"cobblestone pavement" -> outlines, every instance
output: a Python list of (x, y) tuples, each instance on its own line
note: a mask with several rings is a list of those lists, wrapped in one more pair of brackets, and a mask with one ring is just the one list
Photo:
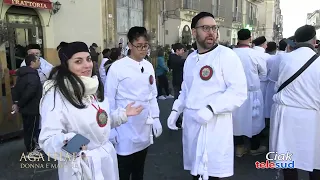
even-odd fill
[[(172, 104), (172, 100), (161, 100), (159, 103), (161, 110), (161, 116), (160, 116), (164, 130), (162, 135), (155, 142), (155, 144), (150, 147), (145, 168), (145, 180), (187, 180), (191, 179), (189, 173), (183, 170), (182, 153), (181, 131), (169, 131), (166, 125), (166, 119), (170, 112)], [(35, 168), (31, 167), (24, 167), (19, 160), (24, 149), (23, 140), (21, 139), (17, 139), (6, 142), (0, 145), (0, 156), (1, 160), (0, 167), (0, 180), (56, 180), (58, 179), (55, 163), (51, 161), (43, 163), (42, 167)], [(225, 180), (276, 180), (277, 171), (273, 170), (259, 170), (255, 169), (254, 162), (257, 161), (264, 161), (264, 155), (254, 157), (247, 155), (241, 158), (235, 158), (235, 175)], [(301, 173), (301, 180), (307, 180), (307, 173)], [(277, 179), (282, 180), (282, 177)]]

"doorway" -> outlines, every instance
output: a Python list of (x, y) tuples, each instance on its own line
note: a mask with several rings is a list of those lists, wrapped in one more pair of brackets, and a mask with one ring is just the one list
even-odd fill
[(39, 44), (41, 48), (41, 53), (43, 50), (42, 41), (43, 37), (41, 24), (38, 16), (34, 9), (21, 7), (12, 6), (6, 13), (6, 21), (8, 24), (9, 36), (10, 38), (6, 46), (7, 66), (9, 70), (13, 70), (19, 68), (24, 59), (27, 54), (26, 48), (30, 44)]

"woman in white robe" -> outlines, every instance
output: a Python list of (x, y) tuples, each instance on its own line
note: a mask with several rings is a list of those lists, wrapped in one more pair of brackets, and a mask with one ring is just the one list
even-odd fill
[[(51, 73), (49, 80), (45, 83), (43, 95), (40, 106), (40, 114), (42, 117), (42, 128), (39, 139), (40, 146), (48, 156), (58, 161), (58, 171), (60, 180), (119, 180), (116, 151), (108, 139), (111, 127), (115, 127), (127, 122), (127, 117), (138, 114), (142, 111), (142, 107), (131, 107), (132, 103), (125, 108), (120, 108), (111, 113), (109, 109), (108, 101), (104, 96), (104, 91), (102, 83), (96, 75), (87, 45), (82, 42), (73, 42), (59, 50), (59, 57), (61, 61), (61, 65), (55, 67)], [(73, 138), (76, 134), (80, 134), (90, 140), (89, 144), (78, 148), (82, 150), (74, 157), (61, 149), (69, 140)], [(100, 115), (107, 115), (107, 118), (100, 118)]]

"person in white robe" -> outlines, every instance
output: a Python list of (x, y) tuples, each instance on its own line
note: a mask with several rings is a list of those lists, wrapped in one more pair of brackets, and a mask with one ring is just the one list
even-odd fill
[(274, 88), (276, 82), (278, 78), (278, 72), (279, 58), (281, 54), (285, 53), (287, 45), (285, 39), (282, 39), (279, 43), (279, 47), (276, 55), (271, 57), (267, 62), (267, 68), (268, 72), (267, 75), (268, 83), (266, 89), (265, 104), (264, 112), (265, 110), (265, 118), (269, 120), (270, 118), (271, 109), (273, 102), (272, 98), (275, 93)]
[[(33, 54), (40, 58), (40, 62), (41, 64), (39, 70), (38, 68), (38, 72), (40, 79), (41, 83), (44, 84), (44, 83), (49, 77), (51, 71), (53, 67), (53, 65), (48, 62), (48, 61), (41, 57), (40, 45), (36, 44), (29, 44), (27, 48), (27, 53), (29, 54)], [(21, 67), (26, 66), (26, 65), (25, 61), (23, 61), (20, 66)]]
[(270, 55), (271, 55), (271, 57), (275, 55), (277, 52), (277, 46), (276, 42), (272, 41), (267, 43), (267, 48), (265, 50), (266, 53)]
[[(124, 108), (118, 108), (117, 110), (111, 111), (109, 107), (107, 98), (104, 97), (103, 86), (102, 82), (98, 80), (90, 55), (89, 50), (86, 44), (82, 42), (73, 42), (64, 47), (59, 50), (59, 56), (61, 64), (53, 69), (54, 75), (52, 78), (45, 82), (44, 87), (43, 95), (40, 106), (40, 114), (42, 117), (42, 129), (39, 138), (39, 143), (44, 152), (50, 157), (58, 161), (58, 172), (60, 180), (119, 180), (117, 158), (115, 150), (112, 144), (108, 139), (111, 128), (115, 127), (127, 122), (127, 118), (138, 114), (143, 110), (142, 106), (134, 107), (130, 104)], [(82, 150), (76, 154), (70, 154), (62, 149), (63, 146), (78, 133), (91, 141), (86, 146), (78, 147)]]
[(102, 58), (101, 62), (99, 69), (99, 72), (101, 80), (105, 85), (106, 77), (106, 72), (104, 64), (105, 66), (105, 64), (109, 59), (110, 54), (111, 50), (109, 49), (105, 49), (102, 51), (103, 59)]
[[(260, 54), (260, 56), (267, 64), (268, 59), (272, 56), (265, 52), (265, 50), (267, 47), (267, 41), (265, 37), (266, 36), (260, 36), (252, 41), (252, 42), (254, 45), (253, 49), (257, 50)], [(268, 80), (266, 76), (264, 77), (260, 77), (260, 83), (261, 89), (263, 96), (264, 100), (265, 99), (266, 89), (267, 83), (268, 85)]]
[(176, 122), (180, 114), (183, 112), (183, 121), (182, 125), (183, 129), (183, 155), (184, 169), (189, 171), (194, 180), (202, 179), (205, 180), (213, 180), (232, 176), (234, 172), (234, 156), (233, 133), (232, 111), (241, 106), (247, 97), (247, 88), (246, 79), (243, 67), (239, 58), (230, 48), (217, 44), (216, 40), (218, 27), (213, 15), (207, 12), (201, 12), (193, 18), (191, 25), (193, 37), (196, 39), (197, 51), (192, 52), (187, 58), (184, 66), (182, 88), (180, 95), (173, 105), (171, 113), (167, 120), (168, 128), (174, 130), (178, 130)]
[[(320, 58), (316, 54), (314, 46), (316, 41), (316, 31), (314, 26), (306, 25), (297, 29), (294, 36), (297, 43), (295, 49), (291, 53), (282, 54), (279, 67), (279, 77), (274, 89), (278, 92), (273, 97), (274, 103), (272, 107), (270, 122), (270, 151), (275, 152), (279, 154), (283, 154), (287, 153), (292, 154), (290, 161), (294, 161), (294, 169), (283, 169), (284, 180), (298, 180), (298, 173), (297, 169), (308, 171), (310, 176), (310, 180), (320, 180), (320, 120), (320, 95), (319, 91), (320, 83), (319, 79), (320, 75), (319, 66), (320, 68)], [(316, 57), (315, 61), (297, 77), (290, 83), (284, 87), (283, 84), (291, 77), (314, 56)], [(281, 161), (283, 163), (288, 161)]]
[(130, 175), (133, 180), (142, 180), (143, 178), (145, 161), (149, 146), (153, 143), (153, 135), (158, 138), (162, 132), (162, 126), (159, 117), (159, 108), (157, 100), (157, 89), (154, 69), (151, 63), (144, 59), (148, 52), (149, 44), (147, 32), (145, 28), (136, 26), (131, 28), (128, 33), (129, 47), (131, 51), (130, 55), (123, 58), (113, 63), (108, 72), (105, 88), (105, 93), (108, 98), (111, 110), (119, 108), (123, 108), (127, 104), (133, 102), (144, 107), (144, 109), (139, 115), (128, 118), (128, 123), (122, 125), (111, 130), (113, 134), (110, 138), (115, 146), (118, 156), (120, 180), (130, 180)]
[(261, 145), (261, 137), (260, 133), (265, 127), (265, 123), (263, 109), (264, 111), (263, 95), (260, 88), (260, 77), (265, 78), (267, 74), (266, 64), (264, 60), (259, 57), (259, 53), (255, 49), (250, 48), (251, 36), (251, 32), (247, 29), (242, 29), (238, 31), (238, 44), (233, 50), (239, 57), (241, 61), (245, 71), (247, 83), (248, 98), (241, 106), (233, 111), (233, 122), (236, 150), (236, 156), (241, 157), (247, 153), (247, 148), (244, 141), (245, 137), (250, 138), (250, 145), (251, 143), (250, 152), (253, 155), (258, 155), (263, 153), (267, 151), (266, 147)]

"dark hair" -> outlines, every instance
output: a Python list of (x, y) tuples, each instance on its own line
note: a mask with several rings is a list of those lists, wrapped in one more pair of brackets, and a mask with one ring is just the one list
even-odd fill
[(121, 50), (118, 48), (112, 48), (111, 51), (109, 58), (113, 61), (116, 61), (121, 54)]
[(108, 55), (108, 54), (110, 51), (110, 49), (106, 48), (108, 49), (104, 49), (102, 52), (103, 58), (109, 58)]
[(268, 52), (272, 52), (277, 50), (277, 44), (274, 42), (269, 42), (268, 41), (266, 50), (267, 54)]
[[(175, 47), (173, 49), (175, 53), (178, 49), (179, 50), (184, 49), (186, 47), (184, 45), (180, 43), (176, 43), (173, 47)], [(190, 49), (191, 49), (191, 48), (190, 47)]]
[(37, 58), (34, 54), (30, 54), (26, 56), (25, 59), (26, 66), (30, 66), (31, 64), (31, 62), (35, 62), (37, 59)]
[(163, 48), (159, 48), (157, 53), (158, 57), (163, 57), (164, 56), (164, 52)]
[(285, 39), (282, 39), (279, 43), (279, 50), (284, 51), (286, 50), (287, 44), (285, 41)]
[[(85, 87), (83, 83), (80, 78), (69, 70), (68, 67), (67, 61), (62, 61), (61, 64), (53, 68), (49, 76), (48, 80), (54, 80), (54, 90), (56, 93), (57, 89), (59, 89), (63, 96), (74, 106), (79, 109), (83, 109), (87, 106), (83, 103), (82, 99), (84, 95), (85, 89)], [(99, 84), (97, 94), (97, 98), (101, 103), (104, 99), (104, 87), (102, 82), (100, 76), (96, 76), (98, 77)], [(69, 90), (65, 84), (65, 80), (69, 81), (74, 91), (72, 94)], [(92, 76), (97, 75), (96, 69), (93, 66), (92, 72)], [(75, 97), (73, 97), (73, 93), (74, 94)], [(54, 97), (57, 94), (55, 93)]]
[(131, 53), (131, 49), (128, 49), (127, 54), (128, 57)]
[(131, 28), (130, 29), (127, 34), (127, 37), (130, 43), (133, 43), (133, 41), (138, 39), (139, 37), (143, 37), (148, 41), (149, 41), (149, 37), (146, 29), (147, 28), (143, 27), (136, 26)]
[(57, 47), (56, 49), (57, 51), (63, 47), (66, 47), (64, 46), (68, 45), (68, 43), (63, 41), (61, 42), (60, 43)]

